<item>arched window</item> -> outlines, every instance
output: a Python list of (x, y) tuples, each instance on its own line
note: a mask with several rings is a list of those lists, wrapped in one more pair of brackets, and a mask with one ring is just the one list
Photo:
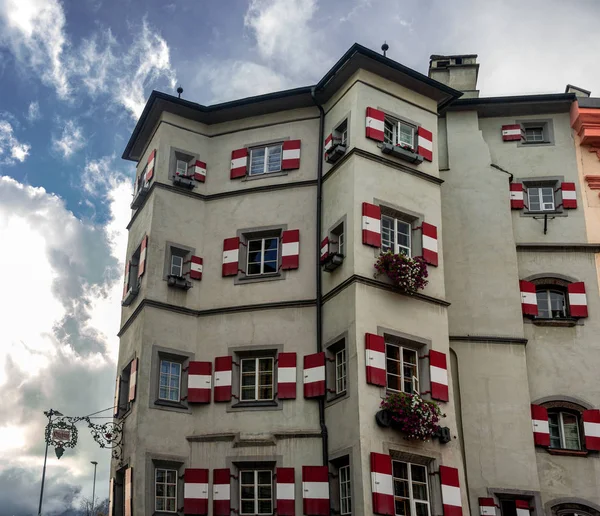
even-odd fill
[(569, 303), (568, 288), (569, 282), (562, 279), (550, 277), (531, 280), (535, 286), (538, 312), (537, 319), (566, 319), (571, 316)]
[(549, 449), (559, 450), (580, 451), (585, 449), (585, 442), (582, 417), (585, 408), (575, 403), (564, 401), (550, 401), (541, 404), (548, 410), (548, 418), (550, 438), (550, 445)]
[(551, 511), (553, 516), (600, 516), (600, 510), (591, 507), (583, 503), (575, 501), (566, 501), (552, 506)]

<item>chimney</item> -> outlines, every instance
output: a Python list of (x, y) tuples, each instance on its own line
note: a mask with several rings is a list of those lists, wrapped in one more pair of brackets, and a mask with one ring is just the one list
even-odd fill
[(567, 84), (565, 91), (565, 93), (573, 93), (578, 97), (589, 97), (591, 96), (591, 92), (580, 87), (569, 84)]
[(479, 90), (476, 89), (479, 66), (476, 54), (469, 54), (465, 55), (430, 55), (429, 77), (451, 87), (463, 92), (463, 98), (468, 98), (479, 97)]

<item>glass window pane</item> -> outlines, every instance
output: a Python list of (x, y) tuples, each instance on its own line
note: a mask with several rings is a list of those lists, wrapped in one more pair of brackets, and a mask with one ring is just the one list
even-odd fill
[(265, 171), (265, 148), (258, 148), (256, 149), (252, 149), (251, 151), (250, 175), (263, 174)]
[(428, 504), (421, 503), (417, 503), (416, 502), (415, 507), (416, 516), (428, 516), (429, 514), (429, 508)]
[(538, 308), (538, 317), (543, 318), (550, 318), (551, 314), (548, 295), (548, 291), (544, 290), (536, 291), (537, 304)]
[(254, 482), (254, 471), (242, 471), (241, 474), (241, 482), (244, 484), (253, 484)]
[(413, 482), (413, 495), (414, 499), (419, 500), (427, 500), (427, 488), (426, 484), (416, 483)]
[(541, 209), (540, 198), (539, 193), (540, 193), (538, 188), (528, 188), (529, 208), (530, 211), (540, 211)]
[(571, 449), (576, 450), (580, 449), (579, 436), (579, 431), (578, 420), (575, 415), (566, 413), (562, 413), (564, 434), (565, 446), (566, 449)]
[(182, 160), (177, 160), (176, 163), (176, 172), (180, 175), (186, 175), (187, 173), (187, 166), (188, 166), (187, 162), (186, 162)]
[(281, 170), (282, 147), (279, 145), (271, 147), (268, 148), (268, 172), (276, 172)]
[(171, 374), (179, 376), (180, 374), (181, 364), (177, 363), (171, 363)]
[(167, 500), (167, 506), (166, 510), (168, 511), (175, 512), (176, 510), (176, 501), (174, 498), (170, 498), (172, 499)]
[(408, 479), (408, 467), (407, 463), (397, 461), (393, 461), (393, 476), (396, 478), (404, 479)]
[(259, 514), (264, 515), (270, 514), (272, 513), (272, 509), (271, 500), (259, 500), (258, 504)]
[(260, 263), (256, 263), (252, 264), (249, 264), (248, 267), (247, 275), (259, 275), (261, 272), (261, 267)]
[(157, 494), (156, 501), (156, 510), (158, 511), (165, 510), (165, 502), (164, 498), (159, 498)]
[(411, 467), (411, 473), (413, 482), (417, 482), (426, 483), (427, 481), (427, 472), (424, 466), (412, 464)]
[(409, 500), (402, 500), (396, 499), (395, 502), (395, 514), (399, 516), (409, 516), (411, 515), (410, 508), (410, 504)]
[(245, 373), (255, 372), (256, 370), (256, 361), (253, 359), (246, 359), (242, 360), (242, 372)]
[(170, 362), (162, 360), (161, 363), (161, 368), (160, 366), (161, 373), (168, 373), (170, 369)]
[(159, 390), (159, 398), (162, 399), (169, 399), (168, 389), (166, 388), (162, 388), (162, 386)]
[(241, 509), (242, 514), (254, 514), (254, 500), (242, 500)]

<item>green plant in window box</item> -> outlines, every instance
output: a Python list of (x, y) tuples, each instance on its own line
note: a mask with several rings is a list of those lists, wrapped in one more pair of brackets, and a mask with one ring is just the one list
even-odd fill
[(411, 394), (400, 392), (388, 394), (386, 398), (381, 403), (380, 408), (387, 413), (391, 420), (390, 422), (392, 427), (404, 433), (407, 440), (414, 440), (429, 441), (438, 434), (440, 427), (439, 422), (441, 418), (445, 416), (436, 402), (422, 399), (419, 394)]
[(376, 271), (375, 278), (382, 274), (390, 278), (395, 285), (407, 293), (412, 294), (424, 288), (428, 283), (428, 272), (426, 262), (420, 257), (416, 257), (412, 258), (402, 253), (393, 253), (391, 250), (384, 253), (381, 253), (374, 265)]

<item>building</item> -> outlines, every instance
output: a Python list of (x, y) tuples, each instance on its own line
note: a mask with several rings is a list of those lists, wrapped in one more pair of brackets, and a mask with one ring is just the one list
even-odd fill
[[(600, 155), (600, 104), (580, 89), (562, 94), (491, 98), (478, 97), (476, 55), (431, 56), (429, 77), (355, 44), (316, 85), (207, 107), (154, 91), (122, 156), (138, 163), (127, 254), (115, 410), (124, 427), (124, 457), (112, 464), (111, 499), (113, 515), (194, 514), (302, 514), (503, 515), (600, 515), (600, 388), (596, 379), (600, 364), (597, 341), (600, 308), (597, 259), (600, 250), (599, 199), (591, 189), (600, 186), (600, 163), (586, 145)], [(418, 393), (442, 407), (441, 430), (429, 442), (407, 440), (379, 407), (389, 393)], [(380, 252), (388, 249), (426, 264), (428, 285), (411, 295), (374, 271)]]

